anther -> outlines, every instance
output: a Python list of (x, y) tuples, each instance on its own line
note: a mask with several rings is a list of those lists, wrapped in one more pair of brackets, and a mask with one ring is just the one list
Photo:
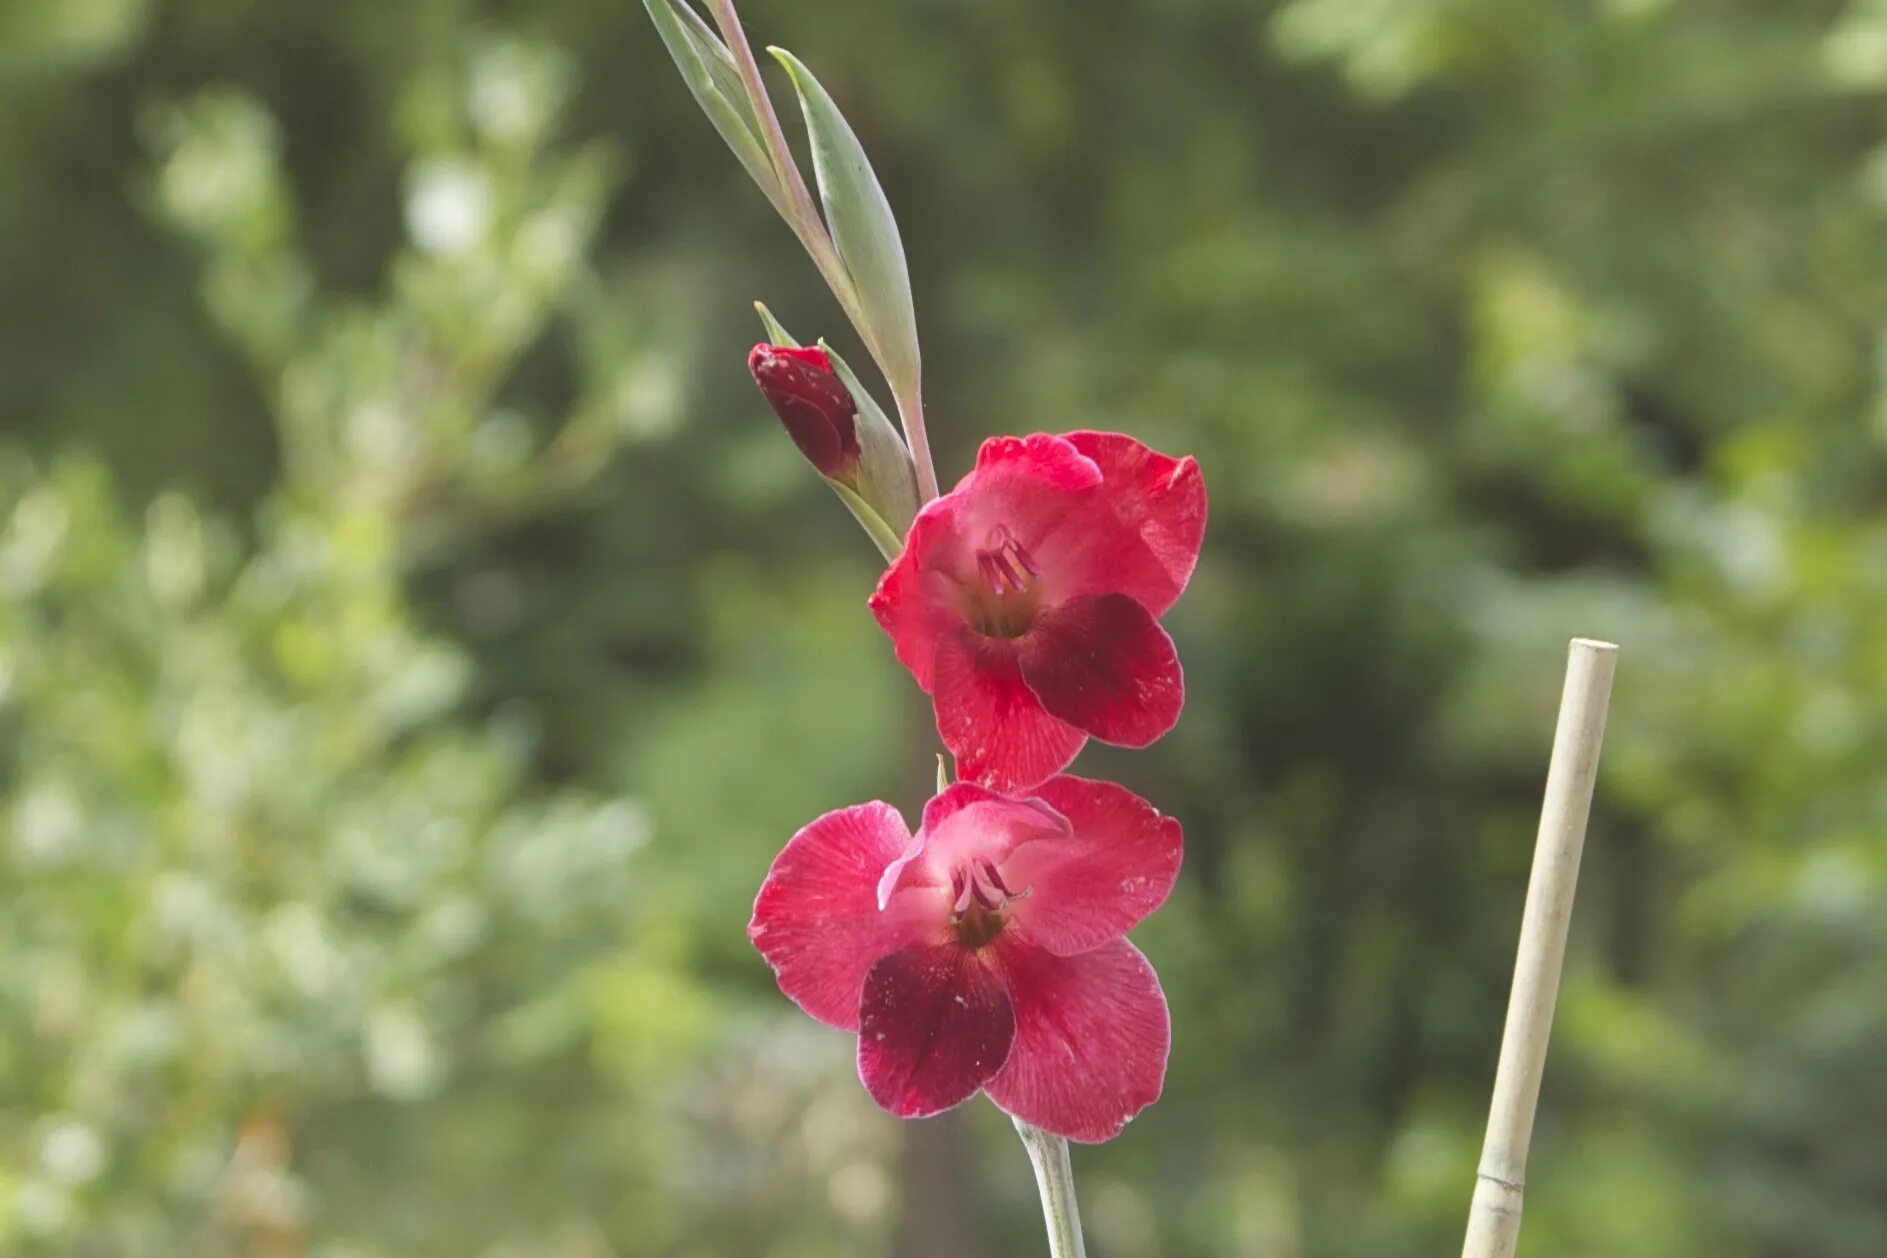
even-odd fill
[(993, 593), (1001, 596), (1011, 592), (1024, 593), (1043, 572), (1005, 526), (998, 526), (990, 531), (983, 548), (977, 552), (977, 561), (980, 574)]
[(983, 872), (985, 877), (994, 888), (1006, 897), (1015, 898), (1015, 893), (1011, 892), (1002, 879), (998, 870), (993, 862), (985, 860), (983, 864)]

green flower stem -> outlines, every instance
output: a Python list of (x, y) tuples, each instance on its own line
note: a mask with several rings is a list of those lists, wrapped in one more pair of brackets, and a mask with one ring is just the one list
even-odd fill
[(939, 496), (939, 487), (926, 431), (922, 398), (918, 387), (914, 384), (907, 392), (899, 395), (895, 399), (916, 475), (920, 506)]
[(1086, 1258), (1067, 1140), (1037, 1129), (1017, 1119), (1015, 1125), (1032, 1163), (1041, 1197), (1048, 1235), (1050, 1258)]

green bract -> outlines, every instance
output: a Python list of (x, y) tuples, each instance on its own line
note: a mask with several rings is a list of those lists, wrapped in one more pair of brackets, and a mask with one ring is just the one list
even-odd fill
[(787, 68), (799, 96), (811, 143), (815, 172), (829, 232), (855, 288), (863, 335), (897, 396), (915, 395), (921, 370), (913, 304), (904, 252), (891, 207), (854, 132), (822, 86), (798, 59), (780, 47), (767, 50)]
[(857, 433), (861, 448), (860, 492), (873, 504), (884, 521), (891, 526), (899, 543), (886, 558), (894, 557), (919, 507), (918, 494), (910, 452), (899, 432), (839, 353), (823, 337), (817, 344), (827, 352), (834, 369), (857, 405)]

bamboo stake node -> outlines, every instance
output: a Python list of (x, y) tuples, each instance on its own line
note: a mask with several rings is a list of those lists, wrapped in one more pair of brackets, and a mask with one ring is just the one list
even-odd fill
[(1522, 1216), (1526, 1167), (1616, 664), (1617, 646), (1606, 642), (1574, 638), (1571, 646), (1518, 947), (1514, 977), (1484, 1144), (1462, 1258), (1514, 1258)]

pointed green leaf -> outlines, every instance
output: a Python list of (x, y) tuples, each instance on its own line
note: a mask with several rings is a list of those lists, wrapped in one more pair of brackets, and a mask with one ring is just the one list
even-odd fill
[(679, 19), (690, 44), (700, 52), (705, 67), (719, 93), (730, 102), (748, 131), (756, 137), (761, 136), (761, 126), (733, 57), (718, 33), (696, 10), (688, 0), (668, 0), (669, 6)]
[[(789, 335), (763, 302), (755, 301), (754, 306), (763, 323), (768, 340), (773, 344), (797, 349), (800, 344)], [(853, 397), (856, 403), (856, 392)]]
[(746, 170), (783, 217), (788, 214), (786, 196), (765, 147), (757, 117), (728, 49), (684, 0), (642, 0), (667, 49), (699, 105)]
[(864, 326), (859, 329), (895, 391), (901, 396), (917, 390), (920, 364), (915, 317), (905, 256), (891, 207), (854, 132), (823, 87), (796, 57), (780, 48), (768, 50), (788, 70), (800, 99), (809, 134), (816, 176), (830, 233), (852, 281)]

